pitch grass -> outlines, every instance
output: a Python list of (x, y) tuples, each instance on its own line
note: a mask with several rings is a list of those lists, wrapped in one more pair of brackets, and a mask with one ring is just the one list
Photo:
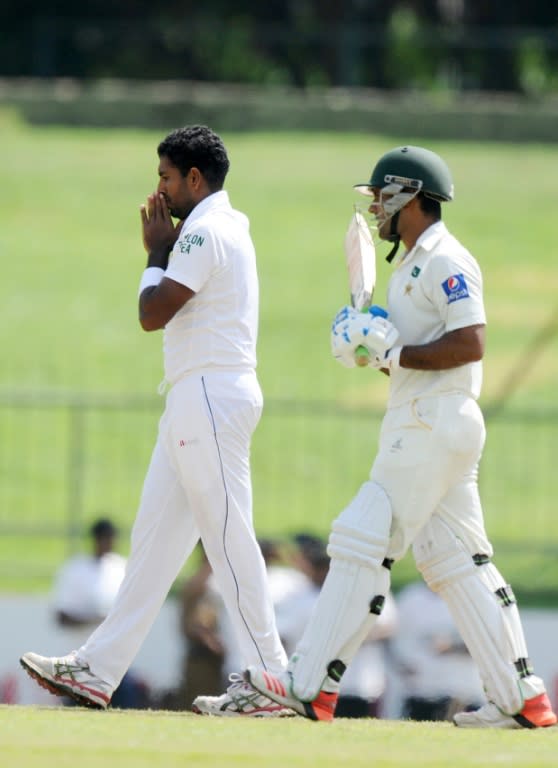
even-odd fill
[(338, 720), (331, 723), (314, 723), (298, 718), (290, 720), (245, 720), (206, 718), (184, 713), (111, 711), (95, 712), (79, 709), (45, 709), (0, 706), (0, 749), (3, 764), (27, 768), (63, 768), (78, 765), (82, 768), (104, 765), (125, 768), (191, 766), (259, 768), (284, 768), (356, 766), (386, 768), (409, 766), (413, 768), (461, 768), (499, 765), (539, 768), (555, 766), (558, 747), (558, 728), (536, 731), (461, 731), (448, 723), (416, 723), (381, 720)]
[(102, 765), (124, 768), (170, 768), (187, 766), (225, 768), (230, 765), (245, 768), (336, 768), (340, 766), (388, 768), (479, 768), (498, 765), (531, 768), (555, 766), (558, 747), (558, 728), (530, 731), (461, 731), (448, 723), (418, 723), (377, 720), (338, 720), (331, 723), (313, 723), (300, 718), (285, 720), (248, 720), (205, 718), (185, 713), (123, 711), (93, 712), (81, 709), (45, 709), (0, 706), (0, 745), (2, 764), (24, 768), (97, 768)]

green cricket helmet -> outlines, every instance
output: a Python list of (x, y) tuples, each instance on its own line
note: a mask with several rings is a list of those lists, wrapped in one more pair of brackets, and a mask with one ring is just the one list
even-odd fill
[(395, 148), (383, 155), (375, 165), (369, 182), (355, 185), (355, 189), (363, 194), (372, 195), (372, 187), (382, 189), (391, 184), (396, 184), (403, 188), (407, 188), (421, 192), (426, 196), (442, 202), (452, 200), (454, 196), (454, 187), (449, 169), (440, 156), (433, 152), (424, 148), (409, 145)]
[(400, 236), (398, 230), (399, 211), (411, 200), (420, 193), (439, 202), (452, 201), (454, 193), (453, 183), (450, 172), (444, 161), (432, 151), (417, 146), (402, 146), (389, 151), (380, 158), (373, 170), (369, 183), (355, 185), (356, 190), (366, 195), (374, 196), (374, 189), (380, 190), (380, 204), (381, 212), (376, 214), (378, 228), (390, 220), (389, 234), (385, 239), (395, 244), (386, 258), (388, 262), (392, 262), (400, 243)]

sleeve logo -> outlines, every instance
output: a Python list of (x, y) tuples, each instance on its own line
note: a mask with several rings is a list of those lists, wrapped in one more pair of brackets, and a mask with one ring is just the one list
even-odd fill
[(190, 253), (192, 246), (202, 246), (204, 242), (205, 238), (197, 233), (187, 233), (183, 239), (179, 240), (179, 246), (181, 253)]
[(463, 274), (460, 273), (455, 275), (450, 276), (447, 280), (442, 283), (442, 287), (448, 299), (448, 304), (464, 298), (469, 297), (469, 293), (466, 281)]

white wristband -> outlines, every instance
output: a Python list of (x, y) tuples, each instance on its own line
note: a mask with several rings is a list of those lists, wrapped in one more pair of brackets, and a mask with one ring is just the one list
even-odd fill
[(390, 370), (397, 370), (400, 366), (400, 357), (402, 349), (402, 345), (397, 347), (394, 347), (389, 350), (386, 355), (387, 368)]
[(158, 285), (161, 281), (165, 273), (163, 269), (159, 267), (149, 267), (144, 270), (142, 275), (139, 287), (138, 295), (139, 297), (145, 288)]

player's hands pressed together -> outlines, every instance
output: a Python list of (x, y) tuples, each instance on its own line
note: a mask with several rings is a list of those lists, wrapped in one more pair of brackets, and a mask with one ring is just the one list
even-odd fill
[(183, 222), (179, 221), (175, 226), (171, 217), (167, 204), (163, 195), (158, 192), (148, 195), (147, 202), (140, 207), (140, 211), (142, 226), (143, 244), (148, 256), (148, 267), (159, 267), (163, 269), (167, 268), (169, 255), (179, 235)]
[[(169, 256), (179, 235), (184, 221), (174, 224), (164, 196), (158, 192), (148, 196), (146, 204), (140, 207), (142, 227), (143, 244), (148, 254), (147, 266), (146, 272), (150, 268), (167, 269)], [(139, 298), (139, 321), (144, 330), (150, 331), (162, 329), (176, 313), (195, 293), (187, 286), (165, 278), (164, 273), (157, 284), (152, 284), (141, 291)]]
[(355, 353), (358, 347), (363, 346), (368, 350), (370, 357), (368, 364), (375, 368), (387, 367), (385, 363), (386, 354), (396, 343), (399, 337), (398, 331), (388, 319), (386, 311), (374, 306), (366, 313), (359, 312), (352, 307), (346, 306), (337, 313), (332, 324), (331, 333), (331, 348), (333, 356), (345, 367), (352, 368), (356, 366)]

